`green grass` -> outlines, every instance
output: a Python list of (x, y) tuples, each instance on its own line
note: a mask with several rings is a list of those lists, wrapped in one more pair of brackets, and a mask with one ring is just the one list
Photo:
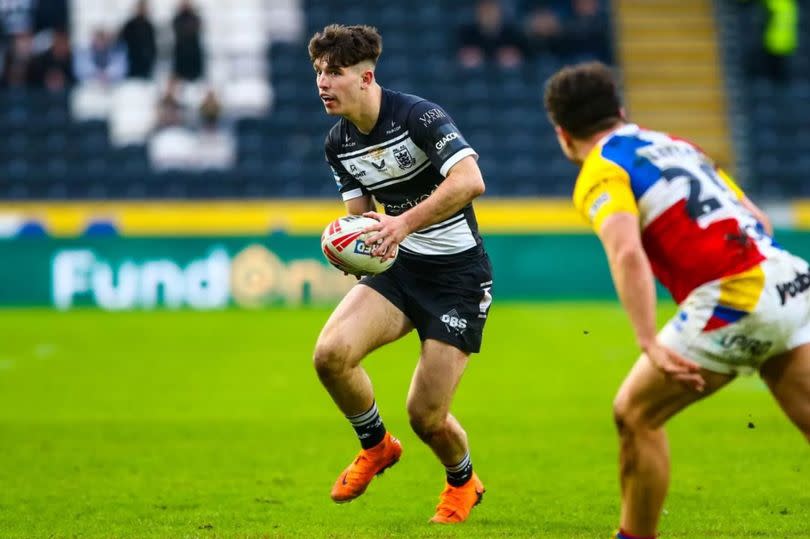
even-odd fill
[[(355, 502), (337, 507), (327, 496), (333, 480), (359, 448), (352, 431), (321, 388), (311, 366), (311, 347), (329, 311), (317, 309), (203, 313), (184, 312), (136, 313), (0, 311), (0, 537), (203, 537), (493, 537), (606, 538), (618, 521), (617, 452), (611, 420), (611, 398), (636, 355), (627, 323), (616, 304), (495, 305), (480, 355), (474, 357), (461, 384), (454, 409), (469, 434), (475, 466), (488, 489), (484, 502), (461, 527), (439, 528), (427, 525), (444, 480), (442, 467), (409, 430), (404, 404), (418, 345), (415, 335), (377, 352), (366, 362), (387, 427), (404, 441), (404, 458)], [(662, 524), (663, 537), (748, 538), (810, 537), (810, 453), (801, 435), (785, 420), (758, 378), (743, 379), (674, 420), (669, 429), (673, 461), (673, 481)]]

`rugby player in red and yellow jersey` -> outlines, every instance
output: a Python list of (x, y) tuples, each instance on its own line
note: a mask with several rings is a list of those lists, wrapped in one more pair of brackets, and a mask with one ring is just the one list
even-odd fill
[[(776, 245), (768, 219), (712, 160), (694, 145), (663, 133), (647, 130), (626, 121), (611, 70), (602, 64), (593, 62), (567, 67), (555, 74), (546, 84), (544, 104), (566, 157), (582, 166), (573, 193), (575, 206), (591, 224), (603, 244), (619, 298), (632, 324), (642, 354), (618, 391), (614, 404), (614, 414), (620, 440), (621, 514), (617, 538), (654, 538), (669, 481), (669, 457), (664, 425), (668, 419), (692, 403), (716, 391), (739, 374), (759, 373), (786, 414), (810, 441), (810, 273), (808, 263)], [(668, 289), (679, 307), (675, 316), (657, 333), (654, 276)]]

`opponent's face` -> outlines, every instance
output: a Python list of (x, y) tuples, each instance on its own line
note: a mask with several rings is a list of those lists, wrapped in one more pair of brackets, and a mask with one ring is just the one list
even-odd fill
[(363, 89), (367, 87), (366, 78), (366, 73), (359, 64), (354, 66), (344, 67), (332, 66), (323, 60), (317, 60), (314, 65), (317, 88), (327, 114), (332, 115), (350, 116), (356, 113), (361, 106), (361, 100)]

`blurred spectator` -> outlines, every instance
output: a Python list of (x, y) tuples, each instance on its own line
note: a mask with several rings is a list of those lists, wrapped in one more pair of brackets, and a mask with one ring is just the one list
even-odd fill
[(199, 114), (200, 124), (205, 128), (217, 129), (220, 125), (221, 115), (222, 109), (219, 101), (214, 91), (209, 89), (200, 105)]
[[(185, 118), (182, 108), (172, 93), (177, 87), (172, 85), (161, 100), (158, 113), (158, 129), (150, 139), (148, 145), (148, 151), (151, 164), (157, 170), (174, 169), (196, 171), (212, 169), (225, 169), (233, 166), (236, 155), (236, 141), (232, 132), (222, 125), (222, 108), (213, 90), (209, 90), (200, 104), (197, 117), (192, 119)], [(190, 123), (198, 124), (195, 129)]]
[(181, 105), (176, 96), (177, 86), (174, 81), (170, 81), (166, 91), (158, 103), (157, 123), (156, 130), (150, 138), (148, 144), (148, 152), (151, 164), (156, 170), (179, 169), (187, 169), (193, 165), (194, 136), (192, 130), (187, 127)]
[(524, 22), (524, 30), (528, 39), (530, 48), (533, 52), (541, 54), (546, 53), (561, 54), (561, 39), (563, 32), (563, 18), (567, 12), (566, 5), (559, 0), (528, 0), (521, 3), (519, 11), (521, 17)]
[(29, 33), (22, 33), (11, 36), (8, 42), (3, 61), (2, 78), (2, 87), (15, 88), (29, 86), (33, 83), (31, 65), (33, 59), (34, 43), (33, 35)]
[(158, 102), (157, 123), (158, 128), (180, 125), (184, 123), (182, 106), (176, 96), (177, 92), (176, 84), (171, 80), (164, 94)]
[(479, 0), (475, 7), (475, 22), (461, 26), (459, 30), (459, 44), (458, 57), (459, 61), (464, 67), (471, 68), (478, 67), (486, 61), (492, 61), (503, 67), (515, 67), (522, 63), (525, 55), (526, 47), (525, 41), (517, 26), (505, 20), (503, 7), (498, 0)]
[(172, 21), (175, 39), (174, 48), (174, 62), (173, 73), (177, 78), (189, 81), (194, 81), (200, 78), (203, 74), (204, 67), (203, 62), (203, 54), (201, 42), (201, 18), (189, 0), (182, 0), (177, 13)]
[(35, 0), (0, 0), (0, 19), (2, 19), (2, 24), (7, 34), (12, 35), (33, 33), (34, 29), (35, 7)]
[(80, 81), (95, 82), (109, 84), (121, 81), (127, 73), (127, 57), (123, 46), (115, 40), (111, 33), (104, 30), (95, 30), (90, 46), (76, 52), (74, 56), (74, 68), (76, 76)]
[(755, 23), (758, 38), (748, 56), (748, 69), (751, 76), (768, 78), (776, 82), (784, 83), (791, 78), (790, 67), (790, 58), (795, 52), (798, 46), (799, 22), (799, 3), (795, 0), (763, 0), (753, 3), (756, 10)]
[(47, 29), (58, 29), (63, 30), (69, 28), (69, 13), (67, 0), (39, 0), (35, 2), (36, 6), (34, 13), (34, 26), (36, 31)]
[(9, 37), (5, 31), (2, 19), (0, 19), (0, 80), (2, 80), (4, 75), (5, 61), (9, 43)]
[(53, 31), (51, 45), (47, 50), (33, 58), (30, 67), (30, 81), (33, 86), (47, 89), (53, 92), (60, 92), (72, 86), (75, 81), (72, 56), (69, 38), (67, 32), (60, 30)]
[(571, 56), (570, 61), (598, 60), (608, 64), (612, 64), (612, 48), (607, 15), (603, 10), (601, 0), (571, 0), (571, 15), (564, 21), (562, 36), (566, 56)]
[(213, 90), (209, 90), (206, 95), (200, 107), (200, 128), (198, 132), (198, 137), (196, 151), (196, 160), (198, 168), (207, 169), (224, 169), (232, 167), (235, 161), (236, 151), (236, 143), (232, 133), (223, 127), (221, 119), (221, 106)]
[(147, 0), (139, 0), (135, 14), (125, 24), (120, 33), (120, 39), (126, 46), (129, 71), (127, 77), (151, 79), (157, 55), (157, 47), (154, 27), (149, 17)]

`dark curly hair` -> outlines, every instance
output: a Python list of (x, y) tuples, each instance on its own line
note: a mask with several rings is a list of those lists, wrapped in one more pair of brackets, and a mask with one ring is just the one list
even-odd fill
[(562, 128), (576, 138), (584, 139), (612, 126), (622, 119), (621, 103), (611, 69), (601, 62), (587, 62), (563, 68), (552, 76), (546, 83), (544, 97), (544, 105), (552, 123)]
[(329, 65), (337, 67), (348, 67), (367, 60), (376, 63), (382, 51), (382, 39), (377, 28), (365, 25), (354, 25), (350, 26), (335, 24), (327, 25), (322, 31), (315, 33), (309, 42), (308, 49), (310, 58), (313, 63), (320, 60), (325, 60)]

